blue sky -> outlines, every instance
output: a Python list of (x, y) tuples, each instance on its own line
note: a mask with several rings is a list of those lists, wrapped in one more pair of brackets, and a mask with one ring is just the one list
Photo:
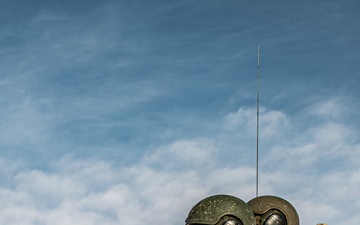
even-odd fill
[(235, 195), (247, 202), (255, 197), (257, 46), (261, 47), (261, 91), (259, 195), (278, 195), (291, 202), (298, 211), (302, 225), (324, 222), (342, 225), (359, 223), (357, 216), (360, 205), (360, 140), (359, 136), (360, 56), (360, 3), (354, 0), (344, 1), (282, 1), (198, 0), (176, 1), (169, 0), (97, 1), (3, 1), (0, 10), (0, 178), (0, 224), (131, 224), (158, 223), (183, 224), (191, 207), (207, 195), (222, 193)]

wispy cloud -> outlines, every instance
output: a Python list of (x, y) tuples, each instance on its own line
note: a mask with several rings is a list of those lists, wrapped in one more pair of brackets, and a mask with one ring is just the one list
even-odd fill
[(358, 56), (359, 42), (356, 28), (359, 20), (355, 2), (300, 2), (295, 4), (279, 3), (248, 3), (216, 1), (158, 1), (148, 2), (135, 0), (130, 2), (61, 2), (50, 1), (40, 4), (26, 2), (6, 5), (0, 9), (0, 97), (0, 172), (0, 224), (130, 224), (159, 223), (182, 224), (190, 208), (203, 197), (217, 193), (233, 194), (247, 201), (254, 197), (255, 190), (256, 88), (256, 45), (262, 44), (262, 96), (260, 122), (260, 193), (278, 195), (290, 201), (298, 209), (302, 223), (311, 224), (322, 222), (338, 224), (359, 223), (356, 210), (360, 205), (356, 195), (359, 184), (360, 146), (358, 122)]
[[(72, 223), (85, 224), (105, 223), (109, 224), (130, 223), (134, 224), (149, 223), (164, 223), (169, 220), (175, 223), (182, 223), (191, 207), (198, 201), (209, 194), (226, 193), (235, 195), (247, 201), (254, 197), (254, 166), (232, 166), (218, 156), (219, 147), (216, 143), (222, 136), (220, 135), (214, 139), (205, 138), (189, 140), (178, 140), (162, 146), (143, 156), (134, 164), (126, 166), (119, 166), (108, 161), (84, 159), (77, 159), (67, 156), (49, 163), (51, 170), (26, 169), (26, 166), (13, 169), (12, 188), (1, 186), (0, 192), (3, 197), (0, 224), (32, 224), (43, 223), (68, 224)], [(287, 145), (275, 142), (269, 152), (261, 155), (260, 174), (260, 193), (265, 194), (276, 194), (288, 200), (298, 209), (302, 223), (316, 223), (320, 220), (335, 222), (339, 224), (346, 224), (342, 217), (350, 218), (356, 210), (347, 206), (349, 201), (354, 205), (360, 205), (348, 193), (356, 192), (360, 182), (359, 169), (356, 163), (348, 164), (360, 150), (358, 141), (350, 143), (346, 140), (352, 137), (354, 131), (345, 125), (339, 126), (324, 121), (318, 128), (309, 128), (304, 136), (289, 140)], [(267, 110), (261, 113), (268, 115), (267, 124), (277, 124), (281, 118), (293, 129), (297, 129), (296, 118), (276, 111)], [(236, 113), (237, 119), (233, 118), (239, 127), (247, 121), (239, 120), (248, 116), (248, 110), (240, 110)], [(224, 127), (228, 126), (229, 120), (224, 120)], [(324, 170), (320, 177), (317, 170)], [(7, 166), (4, 158), (2, 167)], [(317, 171), (311, 168), (316, 164)], [(346, 151), (352, 147), (351, 153)], [(332, 145), (334, 139), (337, 144)], [(340, 156), (343, 160), (337, 161)], [(332, 135), (327, 135), (332, 130)]]

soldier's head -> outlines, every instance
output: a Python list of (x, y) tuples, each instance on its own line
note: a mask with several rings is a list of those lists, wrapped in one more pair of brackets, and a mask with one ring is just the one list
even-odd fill
[(186, 220), (186, 225), (255, 225), (255, 220), (254, 215), (250, 207), (243, 201), (233, 196), (227, 195), (215, 195), (206, 198), (197, 203), (191, 210)]
[(255, 216), (256, 221), (256, 225), (299, 225), (299, 218), (297, 213), (294, 207), (287, 201), (281, 198), (274, 196), (262, 196), (254, 198), (247, 203), (251, 208)]

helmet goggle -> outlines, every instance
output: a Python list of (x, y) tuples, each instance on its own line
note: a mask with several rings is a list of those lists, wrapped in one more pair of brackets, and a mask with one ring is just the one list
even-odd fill
[(255, 214), (255, 218), (257, 222), (257, 224), (262, 225), (287, 225), (287, 221), (285, 215), (280, 211), (276, 209), (271, 209), (265, 213), (261, 215)]
[[(234, 217), (230, 216), (226, 216), (222, 217), (216, 224), (213, 225), (243, 225), (243, 223), (238, 219)], [(193, 225), (204, 225), (202, 224), (190, 224)], [(186, 223), (186, 225), (191, 225), (187, 223)]]
[(216, 224), (217, 225), (243, 225), (243, 223), (238, 219), (234, 217), (229, 216), (225, 216), (221, 218)]

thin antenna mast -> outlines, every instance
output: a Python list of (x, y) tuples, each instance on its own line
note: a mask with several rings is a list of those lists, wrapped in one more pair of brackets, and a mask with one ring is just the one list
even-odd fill
[(258, 197), (258, 186), (259, 168), (259, 112), (260, 86), (260, 47), (258, 44), (258, 57), (257, 76), (257, 130), (256, 149), (256, 197)]

